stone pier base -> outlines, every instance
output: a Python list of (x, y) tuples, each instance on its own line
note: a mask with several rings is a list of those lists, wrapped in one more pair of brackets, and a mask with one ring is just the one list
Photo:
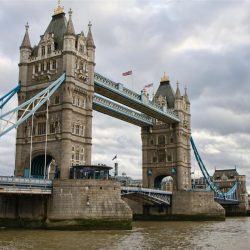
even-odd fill
[(48, 209), (48, 214), (46, 222), (47, 228), (60, 229), (132, 229), (132, 212), (129, 207), (121, 198), (120, 184), (112, 181), (106, 180), (98, 181), (100, 180), (62, 180), (53, 182), (53, 194), (50, 201)]
[(0, 227), (42, 228), (51, 229), (70, 230), (101, 229), (132, 229), (132, 212), (129, 207), (121, 198), (120, 184), (109, 180), (57, 180), (53, 182), (53, 190), (51, 195), (35, 195), (27, 194), (23, 195), (17, 194), (0, 194)]
[(225, 220), (225, 211), (223, 207), (219, 204), (214, 201), (214, 196), (213, 192), (203, 192), (181, 191), (174, 191), (172, 198), (171, 207), (162, 205), (156, 205), (144, 204), (138, 201), (129, 200), (128, 198), (123, 198), (129, 205), (133, 212), (133, 218), (136, 220), (157, 220), (161, 221), (186, 220), (197, 220), (201, 221), (210, 220)]
[(173, 191), (172, 208), (172, 216), (178, 218), (178, 217), (183, 219), (188, 218), (196, 220), (225, 220), (225, 210), (221, 205), (214, 201), (214, 192), (192, 191)]

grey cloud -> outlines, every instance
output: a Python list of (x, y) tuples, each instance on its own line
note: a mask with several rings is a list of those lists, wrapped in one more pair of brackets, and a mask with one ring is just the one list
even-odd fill
[[(92, 29), (96, 46), (96, 70), (110, 78), (131, 87), (131, 79), (122, 77), (121, 72), (132, 69), (134, 73), (134, 81), (133, 88), (139, 92), (146, 83), (154, 82), (154, 92), (164, 71), (169, 73), (173, 88), (178, 79), (182, 89), (187, 85), (192, 109), (192, 131), (199, 133), (204, 129), (208, 129), (208, 133), (217, 134), (225, 140), (219, 145), (215, 140), (201, 139), (198, 143), (210, 170), (215, 166), (231, 167), (238, 163), (243, 167), (238, 170), (243, 174), (250, 174), (247, 167), (250, 163), (249, 149), (249, 126), (250, 60), (250, 15), (248, 11), (250, 5), (249, 1), (168, 1), (164, 0), (150, 1), (97, 1), (64, 1), (65, 12), (72, 6), (75, 31), (87, 33), (87, 24), (90, 19), (93, 24)], [(32, 44), (37, 43), (40, 35), (44, 32), (50, 20), (55, 3), (50, 1), (8, 1), (0, 0), (1, 7), (0, 14), (0, 29), (2, 38), (0, 42), (0, 54), (8, 57), (12, 63), (10, 67), (0, 65), (0, 92), (4, 93), (10, 88), (3, 83), (16, 81), (18, 76), (18, 69), (19, 47), (24, 35), (26, 20), (30, 23), (29, 31)], [(101, 160), (108, 164), (112, 164), (111, 160), (115, 153), (119, 153), (121, 170), (132, 176), (140, 177), (141, 173), (141, 146), (140, 129), (109, 117), (94, 112), (93, 125), (93, 160), (97, 162)], [(211, 154), (207, 152), (208, 147), (219, 149), (222, 154)], [(11, 155), (6, 156), (2, 153), (1, 162), (7, 166)], [(228, 148), (228, 138), (233, 135), (234, 149)], [(190, 39), (194, 42), (190, 48), (180, 47)], [(6, 144), (10, 150), (15, 150), (11, 146)]]

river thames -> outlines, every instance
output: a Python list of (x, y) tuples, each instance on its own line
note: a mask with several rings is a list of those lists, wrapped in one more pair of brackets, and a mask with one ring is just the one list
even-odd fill
[(50, 249), (70, 250), (72, 249), (76, 250), (81, 249), (85, 250), (96, 249), (124, 250), (155, 249), (199, 249), (238, 250), (245, 250), (250, 249), (250, 217), (238, 217), (236, 218), (229, 218), (224, 222), (133, 222), (133, 230), (113, 231), (69, 231), (25, 230), (11, 230), (1, 229), (0, 234), (0, 249), (9, 250), (16, 249), (20, 250), (33, 249), (41, 250)]

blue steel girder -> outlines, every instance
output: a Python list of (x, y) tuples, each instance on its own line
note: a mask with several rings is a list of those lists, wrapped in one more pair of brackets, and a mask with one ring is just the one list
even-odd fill
[(111, 116), (141, 127), (148, 126), (153, 126), (153, 119), (143, 114), (123, 106), (112, 101), (95, 94), (93, 100), (93, 109), (97, 111)]
[(10, 91), (2, 97), (0, 99), (0, 109), (2, 109), (5, 105), (14, 95), (20, 91), (21, 87), (21, 86), (19, 83), (15, 88)]
[(126, 88), (120, 83), (116, 83), (108, 79), (97, 73), (95, 73), (94, 78), (94, 84), (95, 92), (106, 97), (136, 110), (147, 115), (167, 123), (176, 123), (180, 122), (180, 120), (175, 112), (168, 109), (164, 111), (162, 108), (151, 101), (143, 99), (142, 96)]
[(216, 184), (217, 183), (214, 183), (209, 174), (201, 158), (194, 142), (193, 138), (191, 137), (190, 139), (191, 145), (193, 149), (195, 157), (205, 179), (207, 183), (215, 195), (215, 199), (224, 200), (232, 200), (237, 201), (236, 193), (238, 185), (238, 183), (236, 180), (233, 186), (226, 192), (222, 192)]
[[(0, 118), (1, 123), (5, 123), (1, 127), (0, 133), (0, 137), (2, 136), (11, 130), (18, 127), (20, 125), (30, 117), (45, 103), (49, 100), (50, 96), (54, 94), (54, 93), (61, 85), (64, 82), (65, 78), (65, 73), (64, 73), (56, 80), (46, 88), (27, 101), (21, 104), (17, 107), (1, 115)], [(17, 116), (17, 121), (12, 121), (12, 120), (15, 115)]]

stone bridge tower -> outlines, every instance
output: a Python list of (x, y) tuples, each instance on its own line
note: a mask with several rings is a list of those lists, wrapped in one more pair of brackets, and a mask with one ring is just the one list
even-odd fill
[[(21, 91), (18, 95), (18, 103), (20, 104), (27, 100), (45, 88), (65, 72), (66, 72), (66, 80), (50, 99), (48, 109), (49, 116), (46, 116), (47, 104), (40, 108), (33, 118), (33, 124), (31, 118), (25, 123), (17, 128), (15, 176), (29, 176), (41, 178), (49, 172), (45, 169), (50, 165), (60, 171), (60, 176), (63, 180), (69, 178), (69, 169), (71, 165), (90, 164), (91, 160), (92, 132), (92, 100), (94, 91), (95, 44), (92, 35), (90, 22), (87, 36), (82, 32), (78, 34), (75, 33), (72, 17), (72, 12), (70, 9), (68, 21), (66, 18), (63, 7), (58, 5), (45, 32), (41, 37), (37, 46), (31, 46), (28, 31), (28, 23), (26, 26), (26, 32), (20, 48), (19, 78), (21, 85)], [(47, 140), (47, 149), (45, 149), (45, 143)], [(52, 168), (50, 174), (55, 174)]]
[(169, 78), (165, 74), (161, 79), (160, 85), (154, 97), (154, 101), (165, 110), (167, 108), (177, 113), (181, 123), (166, 123), (156, 120), (153, 127), (142, 128), (141, 134), (142, 138), (142, 156), (143, 178), (143, 186), (151, 188), (161, 188), (162, 181), (164, 177), (170, 176), (173, 190), (186, 190), (191, 188), (191, 167), (190, 144), (191, 127), (190, 124), (191, 119), (190, 110), (190, 104), (186, 89), (184, 94), (182, 97), (181, 95), (178, 82), (175, 95), (170, 84)]

